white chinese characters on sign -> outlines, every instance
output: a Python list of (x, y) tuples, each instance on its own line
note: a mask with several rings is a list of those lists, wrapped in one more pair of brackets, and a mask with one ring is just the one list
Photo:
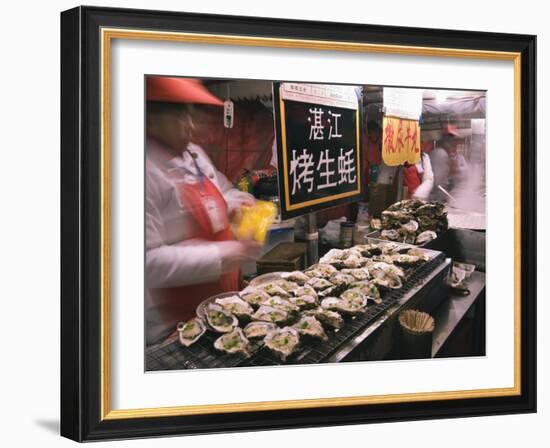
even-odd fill
[(330, 119), (326, 120), (330, 123), (329, 135), (329, 139), (340, 138), (343, 136), (338, 131), (338, 120), (341, 116), (341, 114), (332, 113), (329, 109), (328, 113), (334, 120)]
[(324, 112), (322, 108), (315, 108), (313, 109), (309, 109), (309, 111), (312, 116), (308, 117), (308, 122), (310, 123), (310, 127), (309, 140), (324, 140), (324, 127), (322, 123), (322, 116)]
[(293, 180), (292, 195), (296, 194), (296, 190), (302, 190), (302, 183), (308, 184), (307, 190), (310, 194), (313, 190), (313, 185), (314, 181), (313, 170), (314, 163), (313, 158), (313, 154), (308, 153), (307, 149), (304, 148), (299, 156), (296, 158), (296, 150), (292, 150), (292, 158), (290, 164), (290, 174)]
[(332, 182), (331, 180), (335, 173), (335, 170), (330, 170), (331, 165), (335, 162), (335, 159), (329, 157), (329, 151), (330, 150), (326, 149), (319, 154), (321, 154), (319, 162), (317, 166), (317, 170), (323, 182), (317, 185), (317, 188), (320, 190), (327, 188), (333, 187), (337, 185), (336, 181)]
[[(300, 136), (295, 134), (296, 140), (300, 142), (293, 148), (289, 148), (289, 189), (293, 196), (321, 193), (330, 194), (344, 191), (356, 183), (358, 178), (357, 172), (356, 148), (345, 147), (345, 141), (346, 127), (343, 113), (330, 107), (323, 107), (317, 104), (308, 106), (305, 110), (306, 118), (304, 134)], [(329, 193), (330, 189), (337, 190)]]
[(353, 183), (356, 181), (355, 168), (355, 164), (352, 156), (354, 151), (352, 148), (344, 153), (344, 151), (341, 147), (340, 152), (338, 159), (339, 184), (346, 183)]

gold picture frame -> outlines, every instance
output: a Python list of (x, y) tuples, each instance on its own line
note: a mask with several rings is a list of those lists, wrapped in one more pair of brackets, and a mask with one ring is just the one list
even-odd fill
[[(96, 98), (100, 119), (96, 135), (98, 164), (84, 170), (95, 169), (99, 176), (95, 190), (99, 200), (97, 213), (98, 239), (97, 266), (95, 272), (100, 276), (96, 295), (98, 308), (95, 314), (97, 329), (98, 378), (85, 384), (80, 376), (74, 376), (74, 366), (83, 360), (75, 356), (87, 347), (67, 345), (63, 361), (64, 379), (69, 385), (62, 387), (66, 402), (68, 398), (77, 403), (80, 418), (68, 417), (68, 407), (62, 408), (62, 434), (77, 440), (130, 437), (139, 432), (131, 426), (141, 421), (141, 432), (147, 435), (202, 432), (204, 426), (197, 422), (191, 429), (184, 420), (189, 417), (282, 411), (301, 411), (325, 409), (328, 415), (337, 408), (357, 409), (366, 414), (377, 405), (381, 406), (402, 403), (421, 403), (445, 402), (454, 407), (459, 415), (476, 415), (475, 410), (461, 411), (458, 401), (477, 400), (481, 403), (502, 403), (504, 408), (512, 411), (534, 410), (533, 377), (534, 351), (526, 343), (535, 321), (532, 309), (525, 306), (524, 296), (533, 286), (526, 286), (525, 281), (535, 275), (533, 240), (526, 243), (521, 229), (531, 231), (534, 239), (534, 222), (525, 219), (525, 215), (532, 212), (534, 193), (524, 173), (533, 171), (534, 161), (528, 154), (534, 151), (534, 142), (521, 133), (533, 124), (534, 111), (531, 96), (535, 85), (529, 85), (533, 78), (534, 37), (510, 35), (500, 43), (503, 49), (487, 48), (492, 44), (487, 35), (476, 35), (479, 48), (454, 47), (467, 37), (459, 32), (440, 32), (434, 36), (431, 30), (414, 30), (419, 34), (431, 37), (436, 47), (418, 43), (410, 45), (394, 42), (387, 31), (377, 30), (375, 34), (364, 25), (366, 34), (376, 35), (378, 40), (360, 42), (303, 38), (278, 37), (274, 31), (278, 27), (297, 26), (285, 22), (269, 21), (272, 36), (249, 35), (256, 19), (234, 19), (244, 29), (242, 34), (191, 30), (173, 31), (168, 23), (180, 19), (183, 30), (198, 17), (175, 13), (141, 12), (142, 19), (135, 22), (130, 11), (80, 7), (63, 13), (62, 24), (66, 37), (78, 35), (97, 49), (97, 55), (82, 55), (77, 40), (65, 47), (65, 71), (61, 75), (67, 80), (82, 71), (82, 61), (93, 60), (99, 74), (97, 90), (87, 91), (89, 97)], [(267, 47), (424, 56), (511, 61), (514, 66), (514, 207), (515, 211), (514, 234), (514, 387), (438, 392), (238, 403), (213, 405), (186, 405), (171, 407), (133, 409), (111, 409), (110, 293), (111, 201), (111, 46), (116, 39), (192, 43), (249, 47)], [(66, 87), (64, 108), (65, 118), (79, 106), (71, 96), (82, 98), (83, 77), (77, 87)], [(87, 126), (87, 119), (79, 113), (78, 120), (62, 122), (67, 136), (61, 153), (75, 150), (67, 148), (77, 126)], [(63, 326), (72, 326), (68, 316), (74, 316), (75, 306), (66, 302), (76, 299), (67, 295), (75, 280), (63, 277), (68, 289), (62, 299), (64, 309)], [(69, 259), (77, 250), (82, 257), (83, 247), (67, 241), (63, 256)], [(164, 431), (160, 421), (168, 418), (181, 422), (179, 430)], [(63, 169), (66, 176), (71, 177), (66, 171), (82, 163), (67, 156), (70, 161)], [(211, 21), (205, 28), (218, 26), (216, 19), (200, 15), (201, 23)], [(78, 208), (64, 211), (64, 219), (71, 223)], [(304, 424), (330, 424), (330, 416), (311, 423), (309, 419)], [(147, 20), (158, 28), (166, 20), (166, 29), (146, 29)], [(83, 315), (83, 308), (79, 301), (77, 308), (80, 319), (93, 317)], [(338, 30), (338, 24), (319, 24), (320, 29), (327, 26)], [(78, 139), (80, 151), (90, 150), (82, 141)], [(92, 394), (97, 394), (97, 403), (90, 405)], [(78, 333), (84, 331), (82, 326), (69, 330)], [(281, 423), (280, 427), (291, 427), (288, 423)], [(73, 396), (80, 387), (80, 397)], [(241, 429), (254, 428), (252, 424)]]

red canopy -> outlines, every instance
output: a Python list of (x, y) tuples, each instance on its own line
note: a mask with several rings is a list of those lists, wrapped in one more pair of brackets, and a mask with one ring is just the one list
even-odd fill
[(222, 101), (208, 91), (199, 80), (195, 79), (157, 76), (147, 76), (147, 101), (157, 101), (177, 103), (193, 103), (215, 105), (223, 105)]

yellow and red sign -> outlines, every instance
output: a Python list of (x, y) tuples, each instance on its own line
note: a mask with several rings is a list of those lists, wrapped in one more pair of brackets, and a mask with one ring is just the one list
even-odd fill
[(421, 159), (420, 144), (420, 129), (418, 121), (384, 116), (383, 120), (382, 151), (382, 158), (385, 164), (389, 166), (394, 166), (401, 165), (407, 162), (411, 164), (417, 163)]

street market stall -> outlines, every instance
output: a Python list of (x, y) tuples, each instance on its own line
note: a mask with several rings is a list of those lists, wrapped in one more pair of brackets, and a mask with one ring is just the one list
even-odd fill
[[(484, 355), (484, 274), (485, 266), (484, 137), (485, 98), (482, 92), (449, 92), (443, 101), (440, 91), (431, 90), (293, 83), (210, 80), (204, 84), (219, 97), (225, 99), (222, 131), (202, 133), (198, 137), (237, 188), (255, 196), (258, 204), (270, 204), (275, 210), (263, 229), (255, 220), (249, 231), (243, 231), (243, 221), (232, 223), (236, 238), (252, 237), (265, 244), (260, 260), (242, 266), (243, 288), (210, 296), (198, 305), (195, 318), (180, 322), (167, 338), (146, 348), (146, 370), (195, 369), (360, 361), (419, 357), (402, 344), (403, 332), (398, 317), (405, 310), (418, 310), (434, 316), (433, 341), (430, 334), (429, 356)], [(449, 121), (469, 123), (469, 128), (461, 127), (458, 155), (467, 161), (478, 182), (473, 185), (470, 175), (455, 176), (454, 185), (430, 182), (430, 190), (424, 199), (413, 196), (429, 175), (425, 165), (413, 173), (413, 168), (429, 162), (429, 143), (449, 131)], [(379, 121), (378, 143), (371, 136), (367, 122)], [(213, 122), (217, 112), (210, 108), (201, 112)], [(391, 172), (386, 184), (376, 177)], [(470, 337), (468, 346), (463, 341), (465, 332)], [(412, 180), (411, 173), (419, 177), (416, 185)], [(372, 150), (379, 143), (377, 156)]]

